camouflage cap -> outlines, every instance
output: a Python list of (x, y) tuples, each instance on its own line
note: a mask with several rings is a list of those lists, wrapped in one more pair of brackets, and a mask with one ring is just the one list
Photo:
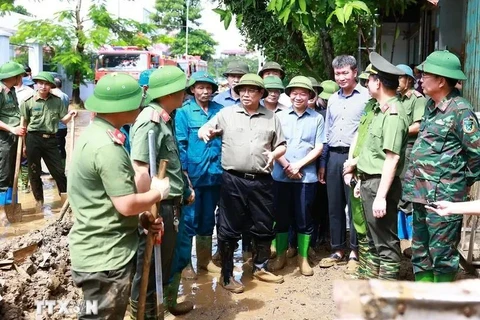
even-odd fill
[(281, 79), (284, 79), (285, 75), (285, 73), (281, 66), (277, 62), (273, 62), (269, 61), (271, 62), (265, 62), (264, 64), (258, 73), (259, 76), (263, 78), (263, 75), (266, 70), (275, 70), (279, 71), (281, 75), (280, 76)]
[(262, 98), (264, 98), (269, 95), (266, 89), (265, 91), (265, 87), (263, 79), (259, 76), (255, 74), (251, 73), (248, 73), (243, 76), (242, 77), (239, 82), (233, 89), (235, 93), (239, 94), (240, 89), (244, 86), (255, 86), (259, 88), (264, 90), (264, 94), (263, 94)]
[(40, 81), (44, 81), (49, 83), (51, 86), (51, 88), (56, 88), (56, 86), (54, 78), (52, 74), (48, 72), (43, 71), (41, 72), (40, 72), (35, 76), (31, 79), (36, 83), (40, 80)]
[(303, 88), (309, 90), (310, 94), (310, 99), (312, 99), (316, 96), (316, 92), (313, 88), (312, 83), (310, 79), (304, 76), (295, 76), (286, 87), (285, 92), (289, 97), (291, 92), (292, 88)]
[(148, 94), (149, 98), (154, 99), (185, 90), (188, 84), (186, 75), (181, 69), (175, 66), (163, 66), (152, 73), (149, 78), (148, 87)]
[(23, 75), (25, 72), (24, 67), (20, 64), (17, 63), (13, 61), (9, 61), (0, 66), (0, 80), (6, 79), (20, 75)]
[(372, 64), (369, 64), (365, 70), (359, 75), (359, 78), (362, 79), (366, 80), (368, 79), (370, 74), (372, 71)]
[(102, 77), (95, 86), (94, 93), (85, 101), (85, 108), (88, 110), (99, 113), (117, 113), (130, 111), (138, 109), (142, 101), (143, 90), (132, 76), (124, 73), (115, 73), (108, 74)]
[(459, 80), (466, 80), (467, 78), (463, 71), (461, 69), (461, 63), (458, 57), (452, 53), (447, 50), (442, 51), (436, 51), (430, 54), (423, 63), (416, 67), (418, 70), (424, 72), (429, 73), (448, 78)]
[(404, 64), (399, 64), (395, 66), (405, 72), (405, 75), (410, 77), (414, 79), (415, 79), (415, 77), (413, 73), (413, 71), (408, 65)]
[(187, 89), (186, 90), (188, 94), (193, 95), (191, 91), (191, 87), (197, 83), (204, 82), (202, 83), (207, 83), (212, 85), (212, 92), (216, 92), (218, 89), (218, 85), (212, 75), (205, 71), (197, 71), (191, 75), (189, 85)]
[(285, 88), (282, 81), (279, 77), (275, 76), (268, 76), (263, 79), (265, 87), (267, 90), (272, 89), (276, 89), (281, 91), (283, 93)]
[(226, 71), (223, 74), (224, 77), (228, 77), (229, 74), (244, 75), (250, 72), (249, 67), (245, 62), (239, 60), (237, 61), (232, 61), (228, 63)]
[(327, 81), (324, 81), (320, 84), (323, 89), (322, 93), (318, 96), (321, 98), (327, 100), (336, 92), (340, 89), (338, 84), (334, 81), (330, 80), (325, 80)]

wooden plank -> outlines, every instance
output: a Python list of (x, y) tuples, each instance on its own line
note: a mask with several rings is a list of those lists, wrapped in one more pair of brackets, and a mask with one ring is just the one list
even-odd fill
[(38, 249), (38, 243), (34, 243), (34, 244), (28, 246), (14, 251), (13, 253), (14, 261), (15, 264), (20, 265)]

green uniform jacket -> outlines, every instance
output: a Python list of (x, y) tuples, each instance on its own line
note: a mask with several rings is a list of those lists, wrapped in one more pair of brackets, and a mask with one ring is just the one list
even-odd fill
[(170, 181), (170, 193), (167, 199), (171, 199), (175, 197), (182, 196), (185, 184), (180, 160), (179, 153), (174, 134), (174, 119), (169, 116), (158, 103), (152, 102), (144, 108), (137, 118), (130, 130), (131, 152), (131, 159), (149, 164), (148, 132), (153, 129), (156, 140), (156, 153), (157, 164), (162, 159), (168, 160), (166, 175)]
[[(416, 90), (412, 89), (399, 99), (404, 107), (404, 108), (409, 119), (409, 123), (410, 125), (416, 122), (420, 122), (424, 114), (427, 100), (423, 95)], [(415, 141), (417, 136), (409, 136), (408, 142), (411, 146)]]
[(0, 121), (1, 121), (10, 126), (15, 127), (20, 124), (20, 112), (18, 107), (18, 103), (14, 88), (9, 89), (4, 85), (2, 81), (0, 81)]
[(375, 115), (375, 108), (377, 108), (377, 101), (372, 98), (367, 103), (365, 107), (364, 113), (362, 115), (360, 119), (358, 130), (358, 135), (355, 147), (353, 154), (353, 159), (359, 156), (362, 148), (366, 139), (368, 135), (368, 131), (371, 123)]
[(34, 93), (31, 97), (27, 98), (21, 105), (20, 110), (21, 115), (24, 116), (25, 120), (28, 123), (27, 132), (41, 132), (49, 134), (55, 134), (58, 130), (58, 124), (61, 119), (67, 115), (68, 110), (61, 98), (51, 93), (45, 100), (40, 97), (38, 93)]
[(411, 158), (405, 177), (405, 182), (403, 188), (403, 198), (408, 201), (425, 204), (429, 201), (438, 201), (442, 200), (455, 201), (466, 201), (467, 188), (480, 178), (480, 133), (478, 129), (478, 121), (470, 103), (459, 95), (458, 91), (454, 89), (437, 107), (432, 99), (428, 101), (425, 114), (422, 121), (418, 137), (412, 149)]
[(396, 96), (388, 100), (382, 109), (378, 104), (376, 105), (375, 116), (369, 128), (369, 133), (364, 143), (364, 147), (361, 150), (357, 166), (359, 172), (372, 175), (377, 174), (382, 174), (383, 167), (386, 156), (386, 150), (401, 156), (394, 175), (399, 176), (403, 168), (404, 162), (404, 156), (407, 140), (409, 121), (404, 109), (399, 100)]
[(138, 247), (138, 216), (125, 217), (117, 211), (110, 198), (126, 196), (137, 192), (134, 179), (135, 174), (127, 151), (119, 141), (113, 139), (109, 132), (118, 132), (109, 122), (96, 117), (91, 124), (87, 127), (76, 143), (68, 175), (68, 195), (70, 204), (75, 217), (75, 221), (69, 235), (69, 246), (72, 265), (72, 269), (79, 272), (95, 272), (116, 270), (126, 265), (134, 256)]

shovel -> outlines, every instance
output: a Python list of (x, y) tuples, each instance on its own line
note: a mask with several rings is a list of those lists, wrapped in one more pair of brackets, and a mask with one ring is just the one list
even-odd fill
[[(18, 180), (22, 154), (23, 148), (23, 137), (19, 137), (18, 140), (16, 159), (14, 177), (12, 192), (12, 199), (10, 204), (5, 205), (4, 209), (8, 220), (12, 223), (19, 222), (22, 220), (22, 209), (21, 204), (17, 203), (18, 184)], [(23, 127), (24, 125), (24, 119), (25, 118), (21, 117), (20, 122), (20, 126)]]

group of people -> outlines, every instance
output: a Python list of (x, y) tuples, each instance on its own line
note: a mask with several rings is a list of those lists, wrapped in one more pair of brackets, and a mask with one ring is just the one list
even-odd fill
[[(59, 141), (65, 141), (66, 131), (66, 124), (76, 115), (76, 111), (68, 111), (69, 97), (61, 91), (61, 80), (55, 79), (49, 72), (40, 72), (32, 78), (30, 68), (26, 68), (15, 62), (11, 61), (0, 66), (0, 206), (2, 213), (2, 224), (7, 224), (7, 219), (3, 207), (17, 200), (12, 198), (18, 141), (23, 138), (23, 155), (21, 169), (21, 181), (22, 189), (27, 190), (28, 180), (36, 202), (37, 209), (41, 210), (44, 204), (43, 187), (41, 177), (42, 171), (41, 160), (43, 159), (49, 171), (56, 183), (59, 193), (65, 200), (67, 187), (65, 172), (65, 143), (59, 147)], [(63, 131), (64, 135), (60, 137), (57, 135)], [(32, 88), (36, 84), (36, 89)]]

